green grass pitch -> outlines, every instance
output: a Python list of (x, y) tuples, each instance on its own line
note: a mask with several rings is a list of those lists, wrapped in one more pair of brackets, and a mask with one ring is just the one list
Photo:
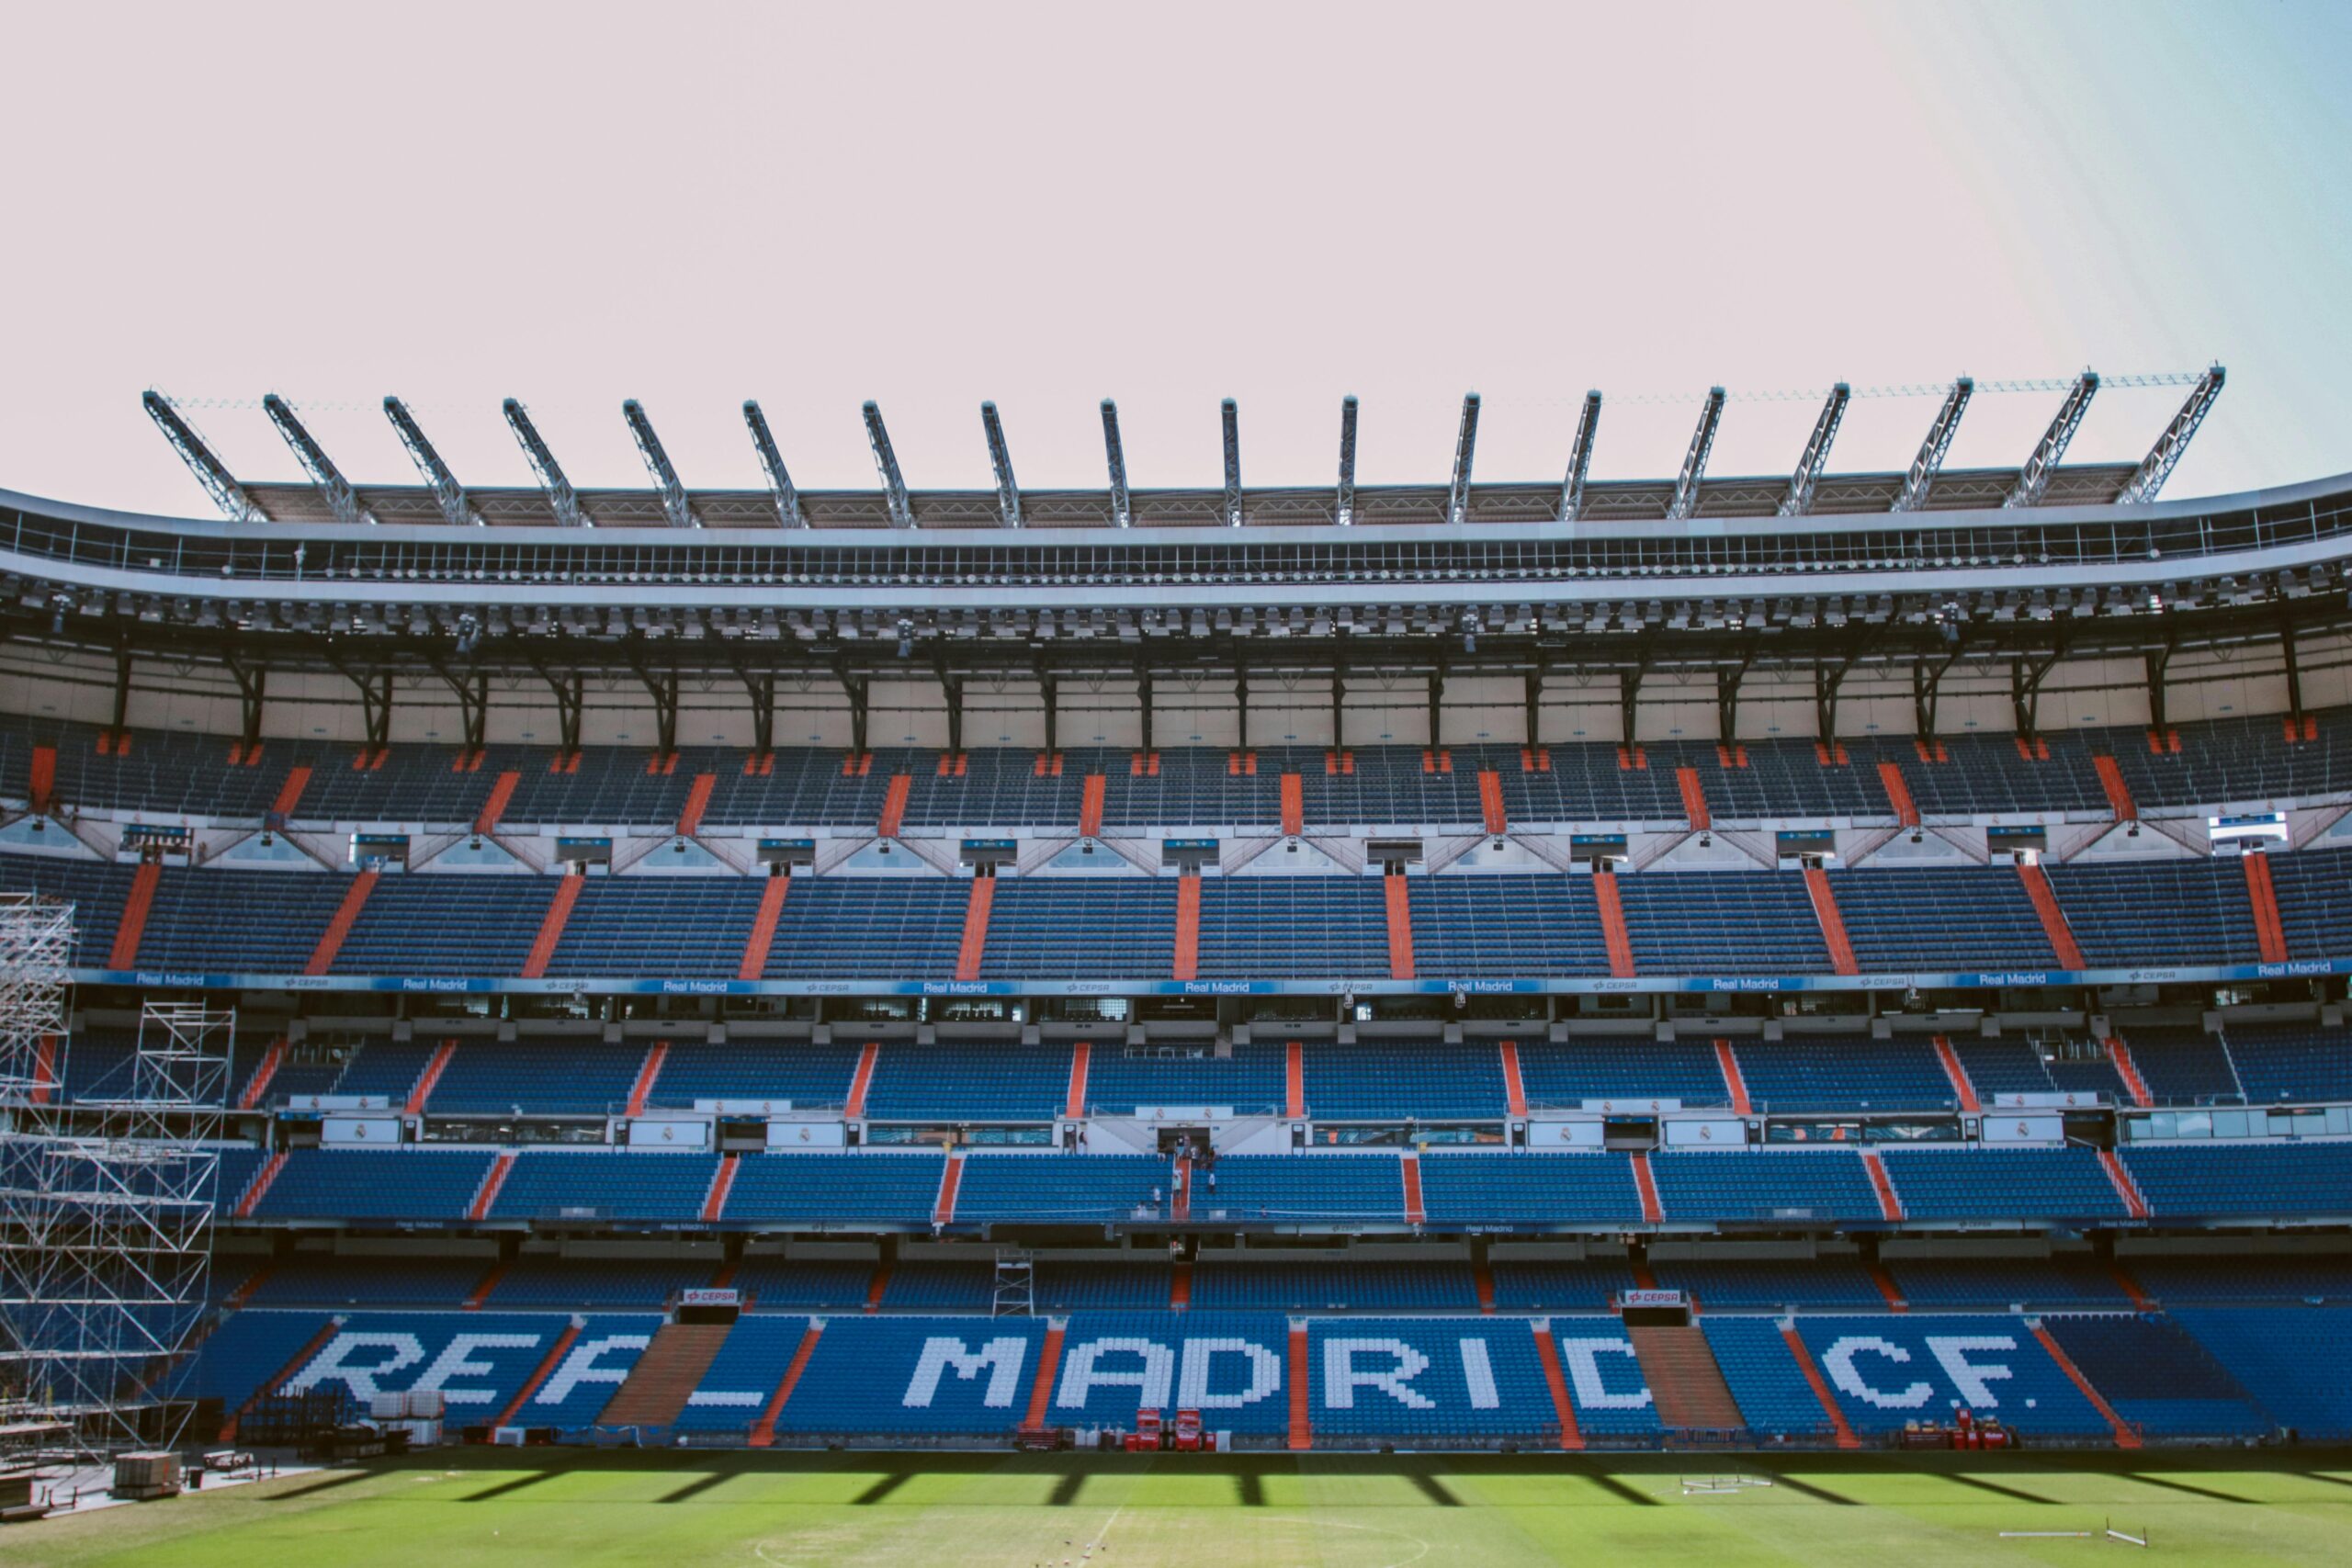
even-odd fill
[[(2352, 1562), (2352, 1454), (2330, 1451), (1855, 1455), (1182, 1456), (517, 1450), (468, 1449), (0, 1529), (0, 1562), (14, 1568), (154, 1563), (184, 1568), (462, 1568), (466, 1565), (591, 1564), (1009, 1565), (1367, 1568), (1571, 1562), (1588, 1568), (1640, 1555), (1725, 1564), (2075, 1563), (2128, 1553), (2203, 1563)], [(2108, 1523), (2151, 1539), (2147, 1552), (2101, 1540), (2001, 1540), (2002, 1530), (2099, 1530)], [(1775, 1483), (1726, 1495), (1686, 1495), (1682, 1478), (1739, 1470)]]

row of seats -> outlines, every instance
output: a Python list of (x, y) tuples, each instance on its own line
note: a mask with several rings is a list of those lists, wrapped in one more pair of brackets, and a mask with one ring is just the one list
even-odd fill
[[(528, 1253), (503, 1263), (492, 1257), (381, 1257), (296, 1252), (274, 1260), (220, 1260), (212, 1293), (254, 1306), (566, 1308), (661, 1307), (684, 1289), (728, 1285), (757, 1312), (886, 1310), (989, 1314), (998, 1302), (999, 1273), (993, 1261), (807, 1259), (753, 1256), (731, 1267), (711, 1259), (576, 1258)], [(1875, 1271), (1858, 1257), (1749, 1260), (1658, 1258), (1647, 1267), (1655, 1287), (1682, 1291), (1705, 1312), (1971, 1308), (2127, 1312), (2146, 1302), (2179, 1306), (2352, 1303), (2352, 1258), (2229, 1256), (2218, 1258), (2153, 1257), (2109, 1264), (2092, 1258), (1890, 1258)], [(1194, 1310), (1412, 1313), (1606, 1311), (1643, 1280), (1623, 1259), (1493, 1262), (1483, 1283), (1470, 1261), (1234, 1260), (1209, 1256), (1180, 1271), (1168, 1261), (1035, 1260), (1027, 1300), (1037, 1311), (1159, 1310), (1180, 1302)]]
[[(1498, 1044), (1423, 1038), (1300, 1043), (1300, 1113), (1326, 1122), (1499, 1121), (1510, 1111), (1512, 1061), (1530, 1112), (1672, 1104), (1699, 1109), (1735, 1103), (1727, 1066), (1754, 1112), (1785, 1114), (1954, 1111), (1960, 1093), (1930, 1039), (1793, 1034), (1729, 1042), (1596, 1035)], [(230, 1066), (232, 1101), (258, 1108), (305, 1103), (310, 1096), (364, 1096), (443, 1116), (614, 1115), (641, 1100), (640, 1110), (773, 1114), (847, 1108), (868, 1047), (861, 1043), (516, 1042), (372, 1039), (283, 1048), (252, 1036), (239, 1041)], [(1082, 1074), (1069, 1043), (958, 1044), (896, 1041), (874, 1044), (861, 1111), (869, 1121), (1043, 1122), (1066, 1114), (1074, 1091), (1090, 1115), (1214, 1108), (1219, 1115), (1281, 1114), (1291, 1107), (1286, 1046), (1261, 1042), (1214, 1049), (1091, 1043)], [(2224, 1034), (2134, 1026), (2126, 1034), (2132, 1059), (2156, 1106), (2352, 1101), (2352, 1037), (2308, 1025), (2232, 1025)], [(2000, 1095), (2075, 1093), (2129, 1105), (2132, 1098), (2103, 1047), (2086, 1041), (1965, 1038), (1951, 1042), (1964, 1081), (1985, 1106)], [(138, 1056), (134, 1032), (93, 1028), (63, 1043), (58, 1072), (64, 1099), (124, 1099)]]
[[(562, 978), (737, 979), (752, 950), (756, 978), (916, 980), (956, 977), (975, 883), (922, 871), (916, 874), (793, 877), (763, 959), (752, 947), (767, 883), (738, 875), (582, 877), (542, 965)], [(1827, 878), (1857, 964), (1866, 972), (2052, 969), (2058, 958), (2015, 868), (1997, 865), (1832, 871)], [(1406, 879), (1413, 973), (1423, 978), (1601, 978), (1611, 974), (1605, 924), (1589, 878), (1576, 874), (1479, 873)], [(1376, 877), (1254, 874), (1201, 880), (1193, 976), (1204, 979), (1386, 979), (1396, 973), (1385, 887)], [(1834, 967), (1805, 883), (1795, 872), (1655, 872), (1614, 879), (1637, 975), (1814, 976)], [(1174, 878), (1046, 874), (998, 879), (991, 890), (977, 978), (1155, 980), (1175, 973), (1180, 889)], [(559, 894), (556, 877), (423, 872), (379, 878), (324, 971), (345, 976), (513, 977), (532, 959)], [(2262, 955), (2244, 867), (2227, 860), (2052, 866), (2047, 875), (2074, 939), (2090, 967), (2254, 963)], [(166, 866), (161, 873), (134, 955), (141, 967), (271, 975), (305, 974), (351, 886), (342, 875), (244, 868)], [(0, 854), (0, 891), (36, 891), (75, 903), (80, 965), (108, 967), (135, 868), (46, 855)], [(2322, 895), (2351, 884), (2352, 851), (2280, 853), (2271, 863), (2286, 949), (2298, 959), (2352, 953), (2352, 899)]]
[[(897, 777), (907, 778), (904, 821), (921, 828), (1077, 827), (1091, 775), (1102, 777), (1102, 819), (1110, 827), (1279, 825), (1283, 775), (1296, 774), (1306, 824), (1481, 824), (1481, 773), (1493, 772), (1511, 823), (1679, 821), (1686, 817), (1679, 772), (1694, 773), (1715, 819), (1895, 816), (1883, 766), (1893, 763), (1917, 809), (1932, 818), (2007, 811), (2078, 812), (2110, 809), (2098, 761), (2107, 757), (2140, 807), (2246, 805), (2352, 789), (2352, 709), (2312, 715), (2312, 738), (2288, 742), (2278, 717), (2219, 720), (2183, 726), (2159, 748), (2143, 729), (2090, 728), (2051, 734), (2028, 750), (2010, 736), (1963, 735), (1924, 747), (1905, 737), (1860, 737), (1826, 750), (1804, 739), (1758, 739), (1731, 750), (1709, 741), (1566, 742), (1531, 750), (1505, 745), (1254, 748), (1069, 749), (1049, 757), (1029, 748), (981, 748), (958, 754), (896, 746), (853, 757), (829, 748), (783, 747), (752, 767), (743, 750), (690, 745), (661, 763), (643, 747), (590, 747), (569, 758), (548, 746), (496, 743), (473, 755), (442, 744), (399, 743), (378, 754), (327, 741), (271, 738), (254, 755), (228, 738), (139, 729), (119, 747), (92, 727), (20, 716), (0, 737), (0, 796), (28, 797), (35, 747), (52, 748), (55, 798), (84, 808), (261, 820), (288, 800), (296, 821), (471, 823), (502, 773), (515, 774), (503, 818), (526, 824), (676, 824), (704, 775), (711, 780), (701, 818), (715, 825), (874, 827)], [(309, 771), (299, 791), (287, 782), (296, 768)]]
[[(1639, 1224), (1649, 1206), (1645, 1169), (1662, 1221), (1790, 1229), (1879, 1223), (1889, 1215), (1865, 1156), (1852, 1147), (1662, 1151), (1637, 1161), (1620, 1153), (1429, 1153), (1410, 1168), (1388, 1153), (1223, 1156), (1180, 1198), (1169, 1164), (1147, 1156), (978, 1153), (961, 1156), (955, 1185), (939, 1153), (767, 1154), (735, 1156), (609, 1150), (526, 1149), (508, 1156), (481, 1149), (296, 1150), (266, 1170), (260, 1150), (233, 1148), (220, 1157), (220, 1209), (262, 1221), (616, 1223), (685, 1226), (716, 1221), (807, 1229), (928, 1226), (948, 1202), (952, 1222), (1097, 1224), (1184, 1218), (1206, 1226), (1407, 1221), (1411, 1182), (1430, 1227), (1470, 1230)], [(1902, 1219), (1918, 1223), (1988, 1221), (2121, 1223), (2132, 1213), (2116, 1180), (2091, 1149), (1896, 1146), (1874, 1151)], [(2281, 1144), (2142, 1146), (2121, 1155), (2117, 1169), (2157, 1219), (2325, 1217), (2352, 1213), (2352, 1141)]]
[[(676, 1427), (741, 1439), (1007, 1436), (1023, 1424), (1129, 1427), (1139, 1410), (1198, 1409), (1208, 1427), (1292, 1446), (1348, 1438), (1558, 1442), (1570, 1427), (1584, 1443), (1644, 1442), (1661, 1433), (1660, 1402), (1642, 1340), (1610, 1316), (1290, 1317), (1277, 1311), (1192, 1314), (1129, 1309), (1080, 1312), (1050, 1325), (1039, 1316), (756, 1315), (732, 1325), (676, 1417)], [(2352, 1371), (2333, 1350), (2346, 1326), (2340, 1310), (2194, 1310), (2174, 1314), (1903, 1314), (1703, 1317), (1700, 1337), (1749, 1434), (1812, 1438), (1840, 1429), (1871, 1444), (1964, 1412), (2017, 1428), (2030, 1441), (2117, 1441), (2132, 1433), (2173, 1438), (2253, 1438), (2290, 1427), (2309, 1441), (2352, 1436)], [(347, 1393), (357, 1400), (424, 1386), (441, 1391), (454, 1426), (594, 1427), (662, 1326), (659, 1315), (358, 1312), (331, 1321), (313, 1309), (247, 1309), (230, 1315), (179, 1373), (175, 1392), (219, 1398), (233, 1412), (270, 1390)]]

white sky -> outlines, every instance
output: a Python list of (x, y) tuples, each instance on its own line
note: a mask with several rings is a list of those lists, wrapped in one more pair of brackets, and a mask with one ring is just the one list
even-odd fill
[[(1238, 398), (1247, 482), (1329, 482), (1342, 393), (1362, 397), (1361, 479), (1442, 481), (1462, 392), (1482, 392), (1481, 479), (1556, 479), (1585, 387), (1608, 390), (1597, 477), (1671, 474), (1706, 386), (1775, 389), (2230, 367), (2230, 387), (2167, 494), (2212, 493), (2351, 470), (2352, 6), (2337, 5), (1648, 6), (821, 6), (37, 5), (11, 0), (0, 164), (0, 486), (100, 504), (208, 515), (209, 505), (138, 408), (148, 384), (178, 395), (243, 476), (297, 478), (257, 400), (283, 391), (355, 479), (410, 483), (414, 474), (376, 404), (401, 392), (469, 484), (528, 483), (498, 400), (524, 398), (577, 484), (643, 483), (617, 405), (641, 397), (690, 485), (758, 485), (737, 406), (759, 397), (803, 486), (872, 486), (858, 403), (879, 399), (910, 484), (986, 486), (978, 401), (1000, 402), (1023, 484), (1101, 486), (1100, 398), (1116, 396), (1136, 485), (1216, 483), (1219, 397)], [(1816, 412), (1810, 403), (1735, 402), (1710, 471), (1786, 472)], [(1901, 468), (1934, 407), (1920, 399), (1857, 401), (1832, 468)], [(2102, 392), (2071, 457), (2137, 458), (2177, 404), (2179, 390)], [(1951, 457), (1955, 466), (2021, 460), (2057, 397), (1979, 397)]]

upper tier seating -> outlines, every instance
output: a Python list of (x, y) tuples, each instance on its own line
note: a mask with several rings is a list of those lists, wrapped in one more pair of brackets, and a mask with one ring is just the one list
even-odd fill
[(2291, 1215), (2352, 1215), (2352, 1144), (2222, 1144), (2204, 1147), (2176, 1145), (2126, 1147), (2121, 1159), (2155, 1216), (2166, 1218)]
[(1470, 1042), (1449, 1045), (1438, 1041), (1380, 1040), (1349, 1043), (1319, 1043), (1301, 1054), (1306, 1107), (1309, 1114), (1322, 1120), (1494, 1119), (1505, 1114), (1507, 1102), (1499, 1055), (1492, 1043)]
[(2008, 1149), (1893, 1145), (1881, 1151), (1881, 1159), (1906, 1217), (1913, 1220), (2031, 1219), (2121, 1220), (2129, 1212), (2092, 1150), (2081, 1147)]
[(2180, 750), (2152, 752), (2144, 729), (2127, 728), (2049, 731), (2030, 761), (2010, 735), (1947, 736), (1931, 763), (1908, 737), (1853, 737), (1826, 766), (1810, 739), (1755, 739), (1727, 766), (1713, 742), (1648, 741), (1635, 760), (1612, 742), (1559, 742), (1542, 748), (1543, 767), (1515, 745), (1355, 747), (1340, 755), (1319, 747), (1164, 748), (1150, 756), (1119, 748), (1065, 748), (1057, 761), (1030, 748), (978, 748), (954, 757), (930, 748), (882, 747), (857, 760), (829, 748), (783, 747), (754, 770), (741, 749), (690, 745), (658, 770), (647, 747), (588, 747), (559, 770), (553, 746), (497, 743), (474, 759), (444, 743), (398, 743), (363, 768), (352, 744), (270, 737), (250, 766), (232, 738), (144, 730), (101, 754), (96, 728), (18, 715), (0, 737), (0, 795), (27, 796), (34, 745), (54, 746), (56, 798), (83, 809), (259, 821), (275, 807), (291, 767), (311, 770), (289, 816), (314, 823), (470, 823), (503, 773), (517, 775), (503, 820), (518, 824), (674, 825), (702, 774), (712, 779), (703, 820), (715, 825), (873, 828), (896, 775), (909, 778), (904, 821), (913, 828), (1077, 828), (1089, 774), (1103, 774), (1103, 823), (1111, 829), (1278, 826), (1283, 773), (1298, 774), (1306, 825), (1424, 825), (1474, 828), (1482, 821), (1479, 773), (1494, 771), (1510, 823), (1679, 822), (1685, 816), (1676, 770), (1693, 769), (1715, 819), (1891, 817), (1879, 764), (1895, 763), (1918, 810), (1931, 819), (2005, 811), (2101, 813), (2109, 808), (2095, 760), (2109, 756), (2140, 807), (2257, 806), (2352, 790), (2352, 711), (2314, 714), (2315, 739), (2286, 745), (2277, 716), (2219, 719), (2179, 727)]
[[(767, 883), (723, 873), (581, 877), (538, 972), (548, 979), (724, 980), (740, 974)], [(899, 874), (792, 877), (758, 974), (767, 979), (947, 980), (956, 976), (974, 884), (922, 867)], [(332, 956), (335, 976), (498, 978), (522, 975), (565, 883), (556, 876), (425, 870), (379, 877)], [(1385, 891), (1379, 877), (1251, 873), (1201, 880), (1197, 979), (1389, 979), (1394, 970)], [(1793, 873), (1654, 871), (1616, 879), (1639, 975), (1797, 976), (1828, 973), (1832, 964), (1803, 879)], [(995, 879), (976, 979), (1166, 980), (1176, 974), (1175, 878), (1045, 874)], [(302, 974), (331, 929), (353, 879), (320, 871), (164, 867), (134, 957), (139, 966), (247, 974)], [(2052, 958), (2012, 868), (1994, 866), (1922, 871), (1864, 868), (1832, 877), (1860, 964), (1962, 971), (2048, 966)], [(2211, 860), (2061, 867), (2049, 874), (2091, 964), (2250, 963), (2256, 955), (2251, 903), (2240, 867)], [(1609, 966), (1587, 949), (1599, 930), (1556, 928), (1545, 910), (1592, 897), (1581, 875), (1447, 874), (1407, 878), (1416, 977), (1428, 980), (1601, 976)], [(0, 890), (41, 890), (74, 901), (80, 966), (108, 967), (136, 868), (0, 852)], [(2308, 861), (2311, 879), (2352, 876), (2352, 851), (2303, 851), (2276, 862)], [(2143, 911), (2160, 906), (2181, 919), (2151, 923)]]

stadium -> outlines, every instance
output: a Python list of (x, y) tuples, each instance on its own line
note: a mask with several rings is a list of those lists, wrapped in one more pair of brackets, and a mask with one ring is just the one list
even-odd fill
[[(168, 397), (145, 406), (220, 515), (164, 518), (0, 493), (0, 890), (5, 890), (8, 1442), (32, 1476), (140, 1449), (228, 1467), (260, 1448), (369, 1469), (173, 1506), (221, 1559), (407, 1476), (443, 1500), (515, 1498), (542, 1548), (621, 1525), (589, 1498), (822, 1504), (842, 1552), (897, 1562), (879, 1504), (1004, 1509), (1005, 1561), (1110, 1551), (1107, 1507), (1144, 1558), (1177, 1551), (1199, 1497), (1272, 1508), (1236, 1561), (1415, 1562), (1431, 1544), (1391, 1507), (1473, 1504), (1444, 1548), (1630, 1503), (1621, 1541), (1695, 1547), (1736, 1507), (1750, 1549), (1828, 1528), (1810, 1503), (1894, 1499), (1857, 1548), (1983, 1550), (1996, 1532), (2184, 1529), (2212, 1551), (2317, 1552), (2342, 1481), (2318, 1455), (2352, 1437), (2352, 1059), (2344, 1028), (2352, 870), (2352, 476), (2206, 500), (2159, 494), (2224, 384), (2221, 367), (2165, 378), (2184, 399), (2138, 465), (2063, 461), (2100, 378), (2054, 385), (2048, 430), (2014, 468), (1945, 467), (1975, 384), (1947, 387), (1907, 472), (1833, 472), (1841, 384), (1786, 476), (1712, 475), (1717, 388), (1671, 480), (1589, 480), (1605, 398), (1585, 399), (1556, 480), (1476, 478), (1478, 398), (1465, 398), (1447, 482), (1357, 487), (1352, 398), (1329, 488), (1250, 488), (1228, 400), (1221, 486), (1131, 490), (1108, 400), (1102, 489), (1023, 491), (994, 405), (982, 409), (993, 491), (910, 490), (878, 407), (865, 406), (875, 489), (799, 490), (757, 403), (741, 410), (765, 490), (688, 489), (639, 403), (622, 410), (650, 485), (577, 489), (520, 402), (504, 409), (537, 487), (468, 489), (399, 399), (383, 402), (422, 483), (353, 483), (285, 400), (264, 405), (310, 482), (243, 481)], [(459, 1550), (464, 1510), (416, 1509), (400, 1548)], [(2267, 1542), (2233, 1533), (2233, 1508), (2268, 1501)]]

